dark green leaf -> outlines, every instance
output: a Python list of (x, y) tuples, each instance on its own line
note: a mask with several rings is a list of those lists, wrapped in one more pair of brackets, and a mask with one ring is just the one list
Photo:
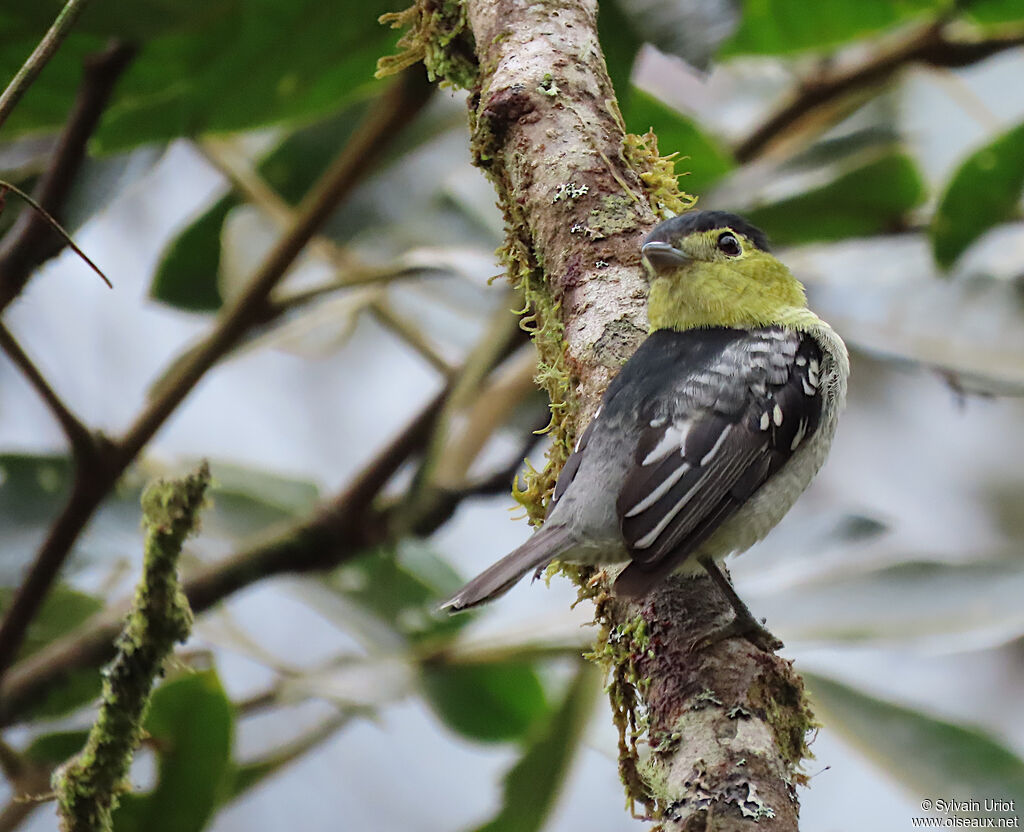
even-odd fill
[(699, 130), (694, 122), (648, 93), (635, 88), (623, 113), (629, 132), (642, 134), (653, 128), (658, 137), (659, 152), (663, 154), (678, 153), (677, 169), (686, 174), (681, 181), (682, 188), (691, 193), (700, 194), (735, 166), (728, 152)]
[(1019, 205), (1024, 184), (1024, 123), (1007, 132), (971, 155), (957, 170), (941, 198), (929, 230), (934, 256), (940, 265), (947, 268), (980, 236), (995, 225), (1012, 218)]
[(150, 145), (127, 152), (99, 158), (88, 158), (77, 175), (61, 215), (62, 226), (72, 234), (96, 214), (108, 208), (112, 201), (128, 187), (150, 171), (162, 157), (165, 147), (161, 145)]
[[(377, 57), (391, 51), (397, 34), (376, 22), (380, 14), (394, 9), (390, 0), (373, 0), (354, 9), (344, 0), (222, 0), (206, 5), (193, 0), (185, 4), (144, 3), (144, 14), (122, 4), (97, 12), (86, 27), (69, 36), (5, 125), (8, 135), (55, 128), (63, 123), (80, 79), (83, 59), (102, 48), (108, 35), (149, 36), (120, 83), (95, 139), (96, 146), (105, 152), (207, 132), (243, 130), (284, 120), (305, 119), (336, 110), (345, 101), (362, 94), (376, 84), (372, 79)], [(4, 37), (0, 47), (0, 77), (11, 77), (52, 20), (56, 5), (40, 12), (36, 3), (10, 4), (0, 15)]]
[[(216, 311), (223, 303), (218, 283), (223, 225), (227, 215), (240, 201), (235, 195), (230, 194), (221, 198), (172, 241), (164, 252), (151, 288), (151, 297), (177, 307), (193, 311)], [(294, 132), (264, 159), (258, 168), (259, 172), (279, 195), (292, 204), (298, 203), (326, 166), (348, 139), (366, 108), (365, 103), (358, 103), (329, 118)]]
[(532, 665), (524, 662), (496, 662), (488, 664), (428, 664), (423, 667), (423, 682), (426, 699), (450, 729), (476, 740), (494, 742), (522, 738), (548, 710), (543, 688)]
[(967, 799), (993, 799), (1016, 800), (1019, 807), (1024, 799), (1024, 762), (996, 740), (980, 730), (935, 718), (919, 711), (881, 700), (831, 679), (805, 673), (804, 678), (810, 688), (815, 710), (827, 728), (836, 730), (895, 778), (914, 789), (920, 797)]
[(632, 91), (630, 82), (633, 66), (642, 41), (637, 35), (631, 23), (620, 7), (618, 2), (609, 1), (599, 4), (598, 23), (599, 40), (605, 57), (609, 75), (620, 106), (623, 110), (628, 104)]
[(741, 26), (732, 39), (725, 44), (719, 55), (756, 54), (782, 54), (809, 49), (824, 50), (886, 29), (914, 18), (919, 18), (944, 10), (948, 4), (942, 0), (821, 0), (812, 3), (801, 0), (744, 0)]
[(751, 222), (765, 230), (773, 241), (780, 245), (835, 240), (881, 233), (900, 224), (907, 212), (921, 203), (925, 197), (925, 189), (914, 163), (904, 154), (892, 153), (844, 174), (824, 186), (805, 193), (745, 211)]
[(502, 809), (493, 820), (479, 828), (478, 832), (535, 832), (540, 829), (555, 803), (587, 724), (599, 688), (597, 672), (591, 665), (581, 666), (571, 684), (559, 709), (551, 715), (543, 731), (537, 732), (531, 738), (524, 754), (506, 776)]
[(233, 710), (214, 671), (204, 671), (181, 677), (163, 685), (154, 692), (145, 727), (157, 751), (158, 771), (156, 787), (149, 793), (125, 795), (114, 817), (114, 832), (197, 832), (204, 828), (225, 792), (229, 775), (233, 726)]
[(976, 23), (984, 25), (1006, 23), (1024, 20), (1024, 5), (1018, 0), (969, 0), (960, 4), (966, 17)]
[[(79, 592), (64, 585), (58, 585), (47, 596), (39, 612), (29, 626), (21, 653), (21, 658), (34, 653), (57, 638), (77, 628), (95, 613), (103, 608), (102, 602), (95, 597)], [(0, 611), (5, 610), (14, 594), (11, 588), (0, 588)]]
[(223, 303), (217, 279), (220, 257), (222, 228), (229, 211), (240, 202), (234, 195), (228, 195), (219, 200), (169, 244), (159, 263), (150, 291), (151, 297), (176, 307), (192, 311), (216, 311)]
[[(58, 638), (74, 631), (94, 614), (103, 608), (102, 602), (98, 599), (70, 588), (65, 585), (58, 585), (49, 594), (29, 627), (19, 658), (23, 658), (36, 652)], [(98, 695), (101, 681), (99, 673), (92, 669), (75, 671), (47, 690), (45, 697), (33, 705), (30, 712), (33, 718), (60, 716), (90, 701)], [(0, 587), (0, 617), (9, 604), (14, 590)]]
[(81, 730), (75, 731), (63, 731), (42, 735), (34, 739), (22, 754), (25, 760), (38, 764), (54, 766), (58, 765), (79, 752), (85, 744), (89, 731)]

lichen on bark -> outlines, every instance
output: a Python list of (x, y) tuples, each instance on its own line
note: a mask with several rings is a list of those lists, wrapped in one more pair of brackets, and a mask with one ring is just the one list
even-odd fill
[[(679, 189), (673, 154), (661, 156), (654, 135), (627, 135), (597, 39), (596, 0), (463, 0), (464, 18), (475, 44), (477, 74), (467, 86), (472, 158), (494, 184), (505, 219), (506, 240), (499, 252), (511, 281), (523, 293), (523, 325), (531, 331), (539, 354), (538, 379), (552, 400), (551, 447), (544, 471), (531, 473), (517, 496), (535, 522), (542, 520), (551, 489), (578, 430), (589, 421), (606, 386), (647, 334), (645, 274), (640, 264), (639, 243), (656, 222), (692, 207), (696, 200)], [(613, 597), (603, 572), (569, 564), (561, 569), (576, 580), (582, 597), (594, 602), (598, 634), (591, 657), (605, 669), (614, 718), (620, 734), (620, 769), (628, 800), (673, 829), (749, 829), (796, 830), (795, 786), (812, 720), (791, 663), (733, 639), (696, 653), (690, 645), (733, 613), (708, 579), (674, 576), (637, 604)]]

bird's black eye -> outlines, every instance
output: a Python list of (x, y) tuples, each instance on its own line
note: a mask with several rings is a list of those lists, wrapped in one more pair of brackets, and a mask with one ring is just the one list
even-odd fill
[(718, 249), (725, 254), (731, 257), (739, 256), (742, 252), (742, 247), (735, 235), (729, 232), (724, 232), (718, 237), (717, 244)]

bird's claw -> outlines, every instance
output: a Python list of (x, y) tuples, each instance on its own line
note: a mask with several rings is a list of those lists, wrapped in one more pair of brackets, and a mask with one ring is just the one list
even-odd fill
[(735, 617), (727, 624), (703, 636), (694, 639), (690, 645), (690, 652), (701, 652), (729, 638), (742, 637), (763, 652), (771, 653), (783, 648), (784, 644), (765, 627), (763, 623), (753, 618)]

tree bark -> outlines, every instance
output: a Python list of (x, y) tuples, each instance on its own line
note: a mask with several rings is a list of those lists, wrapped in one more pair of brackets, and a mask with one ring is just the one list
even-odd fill
[[(474, 158), (492, 180), (507, 221), (506, 261), (511, 279), (523, 288), (541, 360), (540, 377), (556, 401), (554, 465), (556, 469), (573, 434), (587, 423), (608, 383), (646, 334), (646, 282), (639, 258), (639, 241), (669, 207), (686, 207), (650, 145), (626, 135), (597, 37), (595, 0), (536, 3), (531, 0), (465, 0), (461, 5), (423, 0), (404, 20), (415, 26), (403, 45), (415, 44), (433, 74), (465, 85), (466, 72), (445, 73), (450, 62), (464, 69), (468, 43), (476, 54), (477, 74), (470, 88), (470, 120)], [(581, 591), (594, 599), (601, 631), (594, 656), (606, 666), (613, 708), (620, 730), (620, 768), (629, 799), (644, 805), (649, 816), (676, 830), (796, 830), (798, 812), (795, 785), (804, 781), (798, 766), (807, 752), (805, 737), (813, 722), (791, 662), (732, 638), (702, 652), (690, 645), (732, 614), (709, 580), (675, 576), (638, 604), (613, 599), (602, 576), (583, 581)], [(544, 497), (555, 471), (528, 498)]]

